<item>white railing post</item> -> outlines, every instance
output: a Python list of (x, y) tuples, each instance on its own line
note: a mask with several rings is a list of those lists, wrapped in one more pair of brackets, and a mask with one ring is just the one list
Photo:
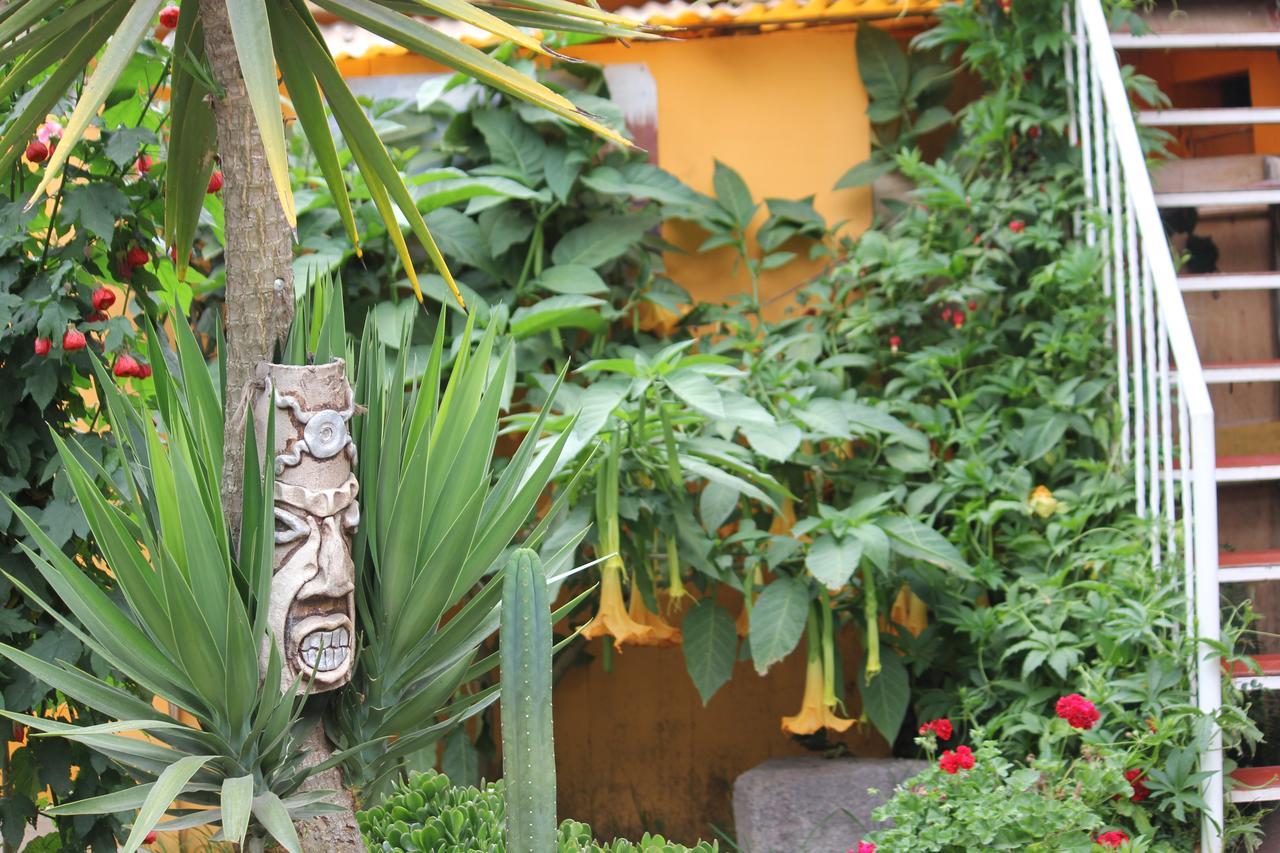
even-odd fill
[[(1155, 197), (1129, 99), (1100, 0), (1075, 0), (1073, 13), (1063, 17), (1074, 22), (1074, 64), (1067, 58), (1067, 84), (1073, 87), (1072, 139), (1079, 137), (1086, 202), (1106, 217), (1100, 240), (1093, 219), (1086, 220), (1084, 239), (1108, 253), (1102, 287), (1113, 288), (1119, 393), (1122, 422), (1121, 447), (1123, 459), (1131, 460), (1135, 502), (1139, 515), (1150, 520), (1153, 571), (1163, 571), (1181, 556), (1186, 600), (1186, 631), (1197, 640), (1188, 678), (1199, 710), (1213, 719), (1221, 707), (1223, 670), (1216, 644), (1221, 637), (1218, 573), (1218, 520), (1214, 412)], [(1215, 723), (1200, 758), (1200, 769), (1209, 774), (1201, 791), (1207, 806), (1202, 822), (1201, 853), (1221, 853), (1223, 844), (1224, 787), (1221, 731)], [(1179, 511), (1183, 542), (1178, 543)]]

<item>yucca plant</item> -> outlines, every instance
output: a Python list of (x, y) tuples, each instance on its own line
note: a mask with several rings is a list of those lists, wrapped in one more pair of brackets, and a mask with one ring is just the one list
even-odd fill
[[(386, 341), (377, 323), (367, 322), (356, 361), (356, 398), (368, 411), (354, 421), (362, 517), (351, 551), (356, 568), (358, 629), (364, 638), (351, 688), (341, 692), (326, 723), (330, 738), (351, 755), (345, 766), (347, 783), (359, 786), (366, 800), (374, 798), (411, 772), (435, 765), (434, 743), (460, 721), (488, 706), (498, 696), (496, 685), (451, 700), (460, 688), (497, 666), (496, 653), (477, 660), (481, 642), (497, 630), (506, 560), (514, 538), (528, 523), (557, 466), (572, 426), (539, 447), (543, 419), (537, 419), (514, 454), (498, 472), (494, 464), (501, 409), (514, 366), (512, 343), (499, 347), (494, 327), (478, 334), (469, 323), (447, 374), (443, 316), (427, 352), (412, 347), (413, 319), (407, 322), (401, 339)], [(323, 361), (342, 352), (342, 305), (327, 282), (312, 289), (316, 295), (309, 326), (296, 321), (287, 346), (289, 361)], [(523, 541), (524, 547), (538, 547), (572, 489), (565, 489)], [(572, 532), (549, 560), (553, 565), (564, 562), (586, 534), (585, 529)], [(577, 599), (559, 609), (557, 619), (577, 603)]]
[[(473, 351), (469, 326), (446, 377), (443, 326), (421, 366), (410, 358), (411, 326), (392, 348), (368, 322), (357, 365), (357, 397), (369, 410), (356, 418), (363, 519), (353, 547), (358, 593), (358, 661), (353, 681), (314, 708), (299, 685), (280, 689), (281, 660), (267, 633), (274, 531), (272, 465), (261, 464), (253, 427), (246, 430), (239, 544), (234, 547), (220, 498), (219, 475), (223, 452), (222, 371), (207, 365), (187, 324), (175, 315), (176, 357), (171, 371), (154, 332), (150, 333), (155, 385), (154, 411), (135, 395), (123, 393), (99, 365), (99, 387), (128, 479), (106, 496), (94, 484), (110, 479), (74, 442), (58, 442), (67, 473), (121, 596), (108, 595), (15, 507), (35, 546), (24, 548), (74, 618), (47, 601), (47, 610), (138, 687), (192, 713), (195, 726), (170, 718), (107, 678), (45, 662), (3, 645), (0, 654), (60, 690), (117, 721), (90, 728), (13, 713), (7, 715), (46, 735), (75, 738), (124, 766), (139, 782), (131, 789), (50, 809), (54, 815), (139, 811), (125, 848), (132, 851), (167, 813), (166, 830), (215, 823), (228, 841), (273, 839), (289, 851), (307, 849), (293, 823), (345, 810), (328, 802), (334, 790), (308, 790), (318, 775), (342, 766), (342, 785), (377, 793), (421, 766), (421, 751), (496, 698), (496, 686), (459, 696), (459, 688), (496, 665), (496, 653), (478, 660), (481, 643), (497, 629), (505, 552), (529, 520), (559, 458), (567, 433), (537, 451), (538, 424), (499, 473), (492, 468), (499, 409), (511, 364), (511, 345), (498, 349), (496, 331), (481, 333)], [(328, 285), (319, 286), (309, 321), (296, 321), (284, 354), (289, 361), (327, 360), (347, 349), (340, 303)], [(316, 764), (311, 738), (320, 715), (338, 751)], [(524, 541), (537, 545), (557, 512), (555, 506)], [(558, 561), (582, 540), (581, 530), (552, 559)], [(266, 672), (259, 672), (259, 649), (272, 648)], [(122, 733), (146, 732), (148, 741)]]

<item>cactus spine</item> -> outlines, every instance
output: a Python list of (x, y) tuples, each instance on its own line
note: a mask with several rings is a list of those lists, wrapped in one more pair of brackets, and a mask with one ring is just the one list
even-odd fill
[(501, 677), (501, 717), (508, 853), (546, 853), (556, 849), (556, 789), (552, 713), (552, 642), (551, 617), (545, 576), (539, 556), (529, 549), (516, 550), (506, 567), (501, 608), (500, 647)]

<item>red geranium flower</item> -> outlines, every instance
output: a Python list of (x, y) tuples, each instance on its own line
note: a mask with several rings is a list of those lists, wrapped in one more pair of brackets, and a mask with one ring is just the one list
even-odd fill
[(932, 731), (940, 740), (949, 740), (953, 733), (953, 727), (951, 721), (945, 717), (922, 724), (918, 732), (922, 735)]
[(944, 772), (953, 775), (962, 769), (967, 770), (974, 766), (975, 760), (972, 752), (968, 746), (958, 746), (955, 751), (949, 750), (944, 751), (939, 760), (939, 766)]
[(1130, 799), (1134, 802), (1140, 802), (1146, 799), (1150, 794), (1150, 790), (1144, 785), (1145, 774), (1143, 770), (1139, 768), (1135, 768), (1125, 772), (1124, 777), (1131, 784), (1132, 793)]
[(1070, 694), (1060, 698), (1056, 704), (1056, 715), (1065, 720), (1074, 728), (1084, 730), (1090, 730), (1099, 719), (1100, 715), (1093, 703), (1079, 694)]
[(1112, 848), (1119, 848), (1130, 840), (1126, 833), (1119, 831), (1110, 831), (1097, 836), (1096, 843), (1102, 846)]

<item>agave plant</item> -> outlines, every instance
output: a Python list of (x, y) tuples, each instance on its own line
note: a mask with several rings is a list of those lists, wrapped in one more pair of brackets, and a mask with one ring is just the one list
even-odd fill
[[(214, 162), (215, 116), (212, 101), (223, 95), (205, 48), (205, 18), (214, 10), (228, 21), (239, 75), (242, 79), (284, 217), (295, 226), (277, 68), (353, 244), (359, 245), (355, 222), (324, 106), (326, 101), (421, 298), (416, 275), (394, 211), (398, 208), (448, 282), (453, 283), (410, 193), (328, 51), (309, 4), (301, 0), (188, 0), (181, 11), (174, 36), (171, 89), (172, 101), (166, 195), (166, 236), (183, 274)], [(0, 172), (9, 169), (21, 155), (29, 138), (51, 109), (92, 67), (59, 145), (51, 157), (33, 200), (58, 178), (74, 148), (111, 93), (142, 43), (156, 32), (157, 15), (168, 0), (13, 0), (0, 9), (0, 64), (12, 64), (0, 85), (0, 102), (23, 90), (31, 90), (0, 136)], [(513, 0), (499, 4), (481, 0), (320, 0), (315, 6), (507, 94), (546, 108), (556, 115), (624, 144), (619, 136), (566, 98), (478, 49), (449, 36), (414, 15), (448, 18), (478, 27), (500, 40), (542, 55), (558, 55), (524, 27), (626, 37), (645, 36), (642, 26), (626, 18), (568, 0)]]
[[(48, 810), (54, 816), (139, 810), (124, 849), (132, 852), (167, 813), (166, 830), (214, 823), (227, 841), (273, 839), (291, 852), (301, 849), (294, 822), (342, 810), (324, 801), (333, 791), (303, 789), (304, 781), (343, 763), (346, 783), (377, 791), (412, 767), (416, 754), (497, 697), (494, 687), (454, 700), (459, 687), (495, 665), (496, 654), (477, 660), (482, 641), (497, 629), (504, 557), (548, 483), (566, 439), (562, 436), (538, 453), (534, 430), (500, 473), (492, 469), (499, 405), (511, 363), (510, 345), (499, 354), (493, 329), (460, 347), (446, 381), (443, 329), (439, 330), (420, 370), (410, 358), (409, 338), (396, 341), (392, 358), (374, 323), (367, 324), (358, 362), (357, 396), (369, 409), (356, 420), (364, 519), (353, 549), (357, 573), (358, 630), (363, 636), (354, 679), (327, 703), (325, 727), (342, 748), (322, 764), (306, 767), (303, 745), (319, 714), (297, 682), (281, 687), (282, 661), (269, 639), (267, 618), (275, 532), (272, 465), (262, 464), (252, 423), (246, 431), (242, 524), (238, 546), (233, 545), (220, 497), (224, 391), (184, 321), (175, 316), (176, 357), (171, 371), (153, 331), (150, 336), (156, 407), (116, 387), (99, 364), (99, 387), (127, 477), (112, 494), (102, 494), (94, 482), (111, 482), (99, 464), (70, 441), (58, 441), (69, 479), (121, 596), (104, 592), (15, 506), (35, 547), (23, 547), (74, 618), (49, 602), (44, 607), (116, 670), (145, 690), (191, 713), (194, 725), (170, 718), (109, 679), (0, 646), (0, 653), (36, 677), (117, 721), (89, 727), (7, 712), (42, 735), (75, 738), (120, 764), (139, 782), (134, 788)], [(327, 359), (346, 350), (341, 309), (330, 288), (318, 288), (321, 318), (296, 323), (285, 354), (294, 360)], [(544, 519), (524, 541), (537, 545), (550, 525)], [(265, 644), (273, 650), (260, 674), (259, 652)], [(562, 550), (569, 554), (586, 532), (581, 530)]]

